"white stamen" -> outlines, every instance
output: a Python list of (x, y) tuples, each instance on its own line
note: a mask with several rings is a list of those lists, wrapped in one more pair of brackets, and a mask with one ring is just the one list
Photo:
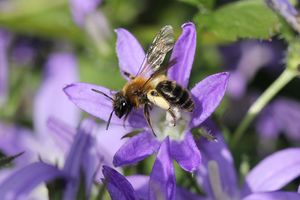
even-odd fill
[(171, 139), (179, 141), (183, 139), (186, 131), (185, 130), (188, 126), (188, 124), (190, 120), (190, 115), (180, 111), (178, 108), (173, 108), (173, 110), (172, 110), (176, 117), (176, 126), (174, 126), (174, 120), (171, 114), (165, 110), (157, 109), (155, 113), (156, 113), (155, 118), (153, 114), (153, 128), (155, 132), (157, 135), (157, 139), (162, 141), (165, 137), (169, 136)]

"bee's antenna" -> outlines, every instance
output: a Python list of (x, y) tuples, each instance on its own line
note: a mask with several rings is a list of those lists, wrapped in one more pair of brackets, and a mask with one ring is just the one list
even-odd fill
[(109, 96), (103, 92), (92, 88), (91, 90), (94, 92), (101, 94), (108, 98), (112, 101), (114, 101), (112, 97)]
[(113, 113), (115, 110), (113, 110), (110, 114), (109, 118), (107, 123), (106, 130), (108, 130), (110, 123)]

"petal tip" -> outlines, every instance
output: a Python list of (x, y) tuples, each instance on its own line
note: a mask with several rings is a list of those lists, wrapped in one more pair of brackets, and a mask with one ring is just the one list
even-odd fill
[(190, 27), (195, 28), (195, 24), (192, 22), (188, 22), (184, 23), (181, 27), (181, 28)]

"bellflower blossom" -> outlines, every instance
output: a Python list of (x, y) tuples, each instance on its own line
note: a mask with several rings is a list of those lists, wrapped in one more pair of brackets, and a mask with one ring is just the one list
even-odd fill
[(207, 200), (241, 200), (257, 200), (255, 199), (270, 200), (285, 199), (289, 200), (300, 199), (300, 194), (296, 192), (292, 192), (278, 191), (283, 187), (289, 183), (300, 175), (300, 157), (298, 156), (300, 152), (300, 148), (290, 148), (276, 152), (264, 159), (258, 164), (246, 175), (244, 184), (240, 189), (238, 186), (238, 182), (237, 173), (234, 166), (234, 162), (231, 154), (227, 146), (224, 142), (222, 135), (211, 121), (208, 120), (202, 125), (212, 132), (217, 138), (218, 142), (213, 143), (203, 139), (197, 142), (200, 148), (201, 146), (203, 164), (199, 168), (196, 174), (199, 183), (205, 192)]
[[(107, 166), (103, 166), (103, 169), (102, 169), (104, 177), (103, 181), (106, 185), (109, 193), (112, 199), (113, 200), (120, 200), (118, 199), (131, 200), (145, 199), (149, 200), (162, 199), (168, 199), (163, 197), (158, 193), (154, 196), (150, 195), (153, 191), (149, 184), (149, 177), (142, 175), (135, 175), (127, 177), (126, 178), (115, 170)], [(194, 200), (198, 199), (199, 200), (198, 196), (185, 190), (185, 189), (178, 187), (176, 189), (176, 200), (186, 200), (184, 199)], [(168, 185), (165, 182), (164, 185)]]
[(7, 200), (23, 198), (27, 199), (33, 189), (42, 183), (59, 178), (64, 178), (65, 182), (65, 186), (63, 194), (63, 199), (69, 200), (70, 199), (76, 199), (76, 195), (79, 189), (81, 173), (84, 175), (85, 195), (86, 195), (84, 199), (89, 199), (92, 184), (94, 180), (94, 177), (100, 161), (96, 154), (95, 147), (94, 133), (95, 123), (90, 120), (84, 120), (81, 124), (80, 128), (78, 129), (68, 153), (63, 169), (60, 170), (53, 166), (42, 162), (33, 163), (15, 172), (0, 183), (0, 195), (2, 199)]
[[(161, 128), (153, 122), (158, 138), (153, 137), (152, 133), (149, 131), (144, 119), (138, 112), (133, 111), (130, 115), (126, 125), (136, 128), (144, 128), (147, 130), (129, 140), (127, 144), (121, 148), (114, 158), (114, 165), (119, 166), (139, 161), (157, 151), (161, 142), (168, 136), (171, 138), (171, 154), (185, 170), (192, 171), (200, 163), (200, 154), (196, 147), (191, 134), (189, 130), (193, 127), (197, 126), (207, 118), (214, 110), (220, 102), (224, 94), (228, 77), (228, 73), (221, 73), (211, 76), (196, 85), (191, 91), (195, 101), (196, 105), (195, 111), (191, 120), (188, 120), (183, 117), (178, 121), (178, 125), (174, 128), (163, 125)], [(174, 47), (171, 59), (176, 58), (177, 62), (168, 72), (168, 76), (171, 80), (175, 80), (180, 84), (186, 88), (192, 65), (196, 44), (196, 34), (194, 25), (190, 23), (183, 24), (183, 32)], [(112, 103), (107, 98), (95, 93), (91, 89), (93, 88), (109, 94), (109, 90), (102, 87), (85, 83), (75, 83), (68, 86), (64, 89), (69, 98), (78, 106), (89, 113), (106, 121), (112, 109)], [(132, 74), (136, 74), (145, 54), (137, 41), (129, 32), (124, 29), (119, 29), (116, 31), (118, 36), (117, 45), (117, 52), (121, 71), (126, 71)], [(113, 115), (112, 123), (122, 124), (122, 120)]]
[(102, 0), (70, 0), (70, 5), (73, 18), (77, 25), (82, 26), (85, 24), (86, 16), (96, 11), (98, 6), (101, 4)]
[(258, 71), (264, 68), (268, 67), (269, 71), (275, 72), (279, 72), (284, 68), (279, 66), (282, 64), (283, 66), (284, 53), (281, 43), (275, 40), (270, 42), (271, 41), (263, 41), (250, 40), (246, 41), (241, 41), (229, 46), (221, 47), (221, 52), (223, 55), (225, 65), (232, 69), (231, 75), (229, 80), (227, 92), (232, 98), (237, 99), (241, 99), (245, 95), (247, 88), (247, 84), (251, 81)]
[(109, 47), (107, 43), (107, 41), (111, 36), (111, 28), (105, 16), (99, 11), (97, 11), (97, 7), (102, 3), (102, 0), (69, 0), (70, 7), (74, 22), (80, 27), (85, 29), (89, 35), (93, 40), (100, 52), (106, 54), (108, 53)]
[[(114, 166), (122, 166), (138, 162), (158, 151), (163, 151), (161, 159), (155, 163), (152, 171), (150, 181), (156, 182), (158, 188), (161, 188), (161, 182), (163, 178), (169, 178), (169, 183), (167, 191), (175, 189), (174, 187), (175, 179), (172, 159), (175, 159), (184, 170), (193, 171), (198, 167), (201, 161), (200, 153), (195, 143), (191, 133), (191, 129), (200, 125), (216, 108), (222, 99), (226, 88), (228, 77), (228, 73), (219, 73), (208, 77), (197, 84), (191, 91), (195, 104), (195, 110), (191, 116), (182, 114), (182, 118), (178, 119), (176, 127), (170, 125), (168, 119), (164, 120), (165, 115), (161, 116), (151, 117), (153, 121), (153, 127), (158, 137), (154, 137), (145, 120), (141, 113), (135, 110), (131, 112), (125, 125), (134, 128), (144, 128), (144, 131), (128, 140), (118, 151), (114, 157)], [(171, 60), (175, 58), (177, 62), (168, 72), (168, 78), (175, 81), (184, 87), (187, 86), (192, 66), (196, 45), (196, 32), (194, 24), (187, 23), (182, 26), (183, 32), (176, 43), (171, 56)], [(65, 87), (64, 91), (72, 102), (85, 111), (103, 120), (107, 120), (109, 115), (112, 110), (112, 102), (105, 97), (92, 91), (92, 89), (96, 89), (105, 93), (110, 94), (110, 90), (103, 87), (86, 83), (74, 83)], [(116, 30), (117, 34), (117, 53), (121, 70), (135, 75), (144, 58), (145, 54), (137, 40), (126, 30), (121, 28)], [(113, 116), (110, 123), (122, 124), (123, 120)], [(169, 166), (165, 170), (161, 170), (163, 165)]]
[(282, 98), (275, 99), (272, 103), (265, 107), (261, 114), (257, 120), (256, 125), (256, 129), (263, 139), (261, 140), (270, 139), (274, 139), (278, 137), (280, 133), (284, 133), (290, 141), (300, 141), (300, 124), (295, 122), (296, 121), (300, 120), (300, 104), (293, 100), (281, 97)]
[(0, 170), (0, 176), (3, 178), (13, 171), (29, 163), (36, 161), (41, 157), (48, 161), (50, 160), (54, 163), (63, 160), (63, 155), (53, 140), (52, 135), (47, 128), (47, 119), (51, 116), (64, 120), (65, 123), (75, 127), (79, 118), (79, 111), (75, 106), (70, 103), (63, 93), (62, 90), (66, 82), (79, 80), (78, 79), (75, 57), (68, 53), (55, 53), (50, 56), (46, 65), (45, 68), (46, 73), (42, 84), (33, 102), (34, 106), (33, 121), (36, 130), (30, 130), (14, 124), (0, 123), (0, 135), (1, 139), (0, 146), (0, 150), (7, 155), (13, 155), (24, 151), (23, 155), (14, 160), (14, 167), (6, 171)]

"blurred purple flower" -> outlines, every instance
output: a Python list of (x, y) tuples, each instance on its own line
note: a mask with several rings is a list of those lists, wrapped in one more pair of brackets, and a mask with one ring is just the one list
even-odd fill
[[(33, 147), (35, 143), (35, 139), (33, 134), (31, 130), (27, 129), (17, 126), (5, 123), (0, 123), (0, 151), (6, 155), (9, 156), (17, 154), (21, 152), (25, 153), (21, 156), (13, 160), (13, 164), (17, 166), (23, 166), (27, 164), (29, 160), (32, 160), (33, 154), (32, 149), (31, 151), (32, 145)], [(1, 177), (1, 172), (0, 175)]]
[(85, 199), (89, 199), (92, 185), (96, 171), (99, 167), (101, 160), (99, 160), (94, 149), (96, 147), (94, 137), (95, 132), (94, 129), (96, 124), (90, 120), (84, 120), (77, 131), (67, 156), (63, 169), (59, 170), (53, 166), (42, 163), (35, 163), (27, 166), (11, 175), (0, 184), (0, 197), (6, 199), (16, 199), (27, 196), (36, 186), (43, 182), (45, 182), (58, 177), (67, 177), (66, 184), (64, 189), (63, 198), (67, 200), (72, 199), (76, 199), (76, 195), (79, 188), (81, 173), (84, 175), (85, 193), (86, 194)]
[(98, 6), (101, 4), (102, 0), (69, 0), (70, 5), (73, 18), (77, 25), (82, 26), (85, 24), (86, 16), (91, 13), (95, 12)]
[(67, 178), (66, 174), (62, 171), (51, 165), (39, 162), (41, 163), (33, 163), (28, 165), (12, 174), (0, 183), (0, 195), (2, 200), (30, 199), (35, 199), (48, 198), (45, 196), (43, 197), (39, 195), (37, 198), (32, 197), (28, 198), (30, 196), (30, 192), (39, 185), (44, 182), (48, 182), (57, 178)]
[(14, 162), (14, 167), (4, 171), (0, 171), (0, 175), (2, 178), (8, 176), (13, 171), (29, 163), (36, 161), (41, 157), (48, 161), (57, 162), (62, 164), (64, 158), (61, 150), (57, 146), (54, 141), (51, 134), (47, 128), (47, 121), (50, 116), (53, 116), (74, 127), (76, 127), (79, 119), (79, 110), (71, 103), (67, 99), (62, 90), (66, 83), (70, 81), (74, 81), (78, 80), (76, 64), (75, 58), (69, 53), (57, 53), (51, 55), (45, 67), (45, 77), (34, 101), (34, 105), (33, 122), (35, 127), (34, 131), (23, 128), (17, 125), (1, 123), (0, 135), (1, 137), (0, 150), (7, 155), (13, 155), (24, 151), (23, 155), (17, 158)]
[(59, 52), (57, 53), (52, 53), (49, 57), (46, 64), (45, 64), (43, 81), (35, 97), (34, 104), (33, 116), (34, 126), (35, 131), (41, 136), (48, 135), (48, 130), (46, 125), (49, 117), (51, 116), (61, 120), (66, 123), (72, 126), (76, 126), (78, 124), (80, 115), (78, 108), (70, 103), (64, 94), (62, 90), (67, 83), (80, 80), (78, 75), (76, 58), (73, 54), (65, 52)]
[(298, 11), (292, 6), (288, 0), (266, 0), (267, 4), (275, 11), (279, 13), (299, 34), (300, 32), (300, 27)]
[(34, 60), (37, 56), (37, 50), (32, 41), (31, 42), (29, 38), (19, 38), (15, 43), (12, 50), (11, 54), (12, 60), (13, 61), (19, 66), (25, 66), (32, 65), (34, 62)]
[[(198, 199), (199, 200), (198, 196), (174, 185), (176, 188), (176, 195), (175, 190), (171, 190), (169, 196), (162, 196), (161, 197), (162, 193), (154, 193), (155, 195), (154, 197), (152, 192), (156, 192), (149, 182), (149, 177), (140, 175), (134, 175), (126, 178), (115, 170), (107, 166), (103, 166), (103, 174), (105, 179), (103, 181), (106, 185), (112, 200), (134, 200), (143, 199), (147, 200), (166, 199), (186, 200), (184, 199), (194, 200)], [(164, 182), (163, 185), (168, 185), (168, 182)]]
[[(105, 129), (107, 127), (104, 125), (99, 125), (93, 122), (93, 132), (92, 137), (94, 148), (95, 153), (97, 157), (97, 161), (99, 161), (101, 165), (103, 164), (111, 166), (114, 164), (112, 160), (113, 156), (116, 152), (124, 143), (126, 139), (121, 140), (121, 137), (125, 134), (124, 131), (120, 131), (119, 127), (112, 125), (111, 129), (107, 133)], [(76, 132), (73, 128), (59, 120), (52, 117), (50, 117), (48, 121), (48, 126), (52, 134), (50, 135), (55, 143), (59, 148), (62, 155), (67, 155), (69, 152), (72, 144), (75, 139), (74, 137)], [(99, 179), (101, 176), (97, 169), (97, 174), (95, 174), (95, 179)]]
[(238, 181), (233, 159), (231, 154), (225, 143), (221, 133), (216, 128), (212, 122), (208, 120), (204, 123), (204, 127), (212, 132), (217, 138), (219, 142), (213, 143), (201, 138), (198, 144), (202, 151), (203, 162), (196, 174), (199, 183), (203, 188), (206, 194), (206, 199), (222, 199), (226, 200), (237, 199), (249, 200), (262, 199), (270, 200), (273, 199), (288, 199), (292, 200), (300, 198), (300, 194), (295, 192), (277, 191), (289, 183), (300, 175), (300, 157), (298, 156), (300, 153), (300, 148), (292, 148), (279, 151), (267, 157), (254, 167), (245, 177), (245, 182), (241, 188), (238, 187)]
[(10, 36), (8, 32), (0, 29), (0, 107), (4, 104), (7, 98), (8, 88), (8, 69), (7, 52)]
[[(194, 127), (198, 126), (208, 117), (209, 117), (219, 104), (223, 97), (226, 88), (228, 77), (228, 73), (219, 73), (208, 77), (197, 84), (191, 91), (193, 97), (195, 102), (195, 110), (192, 116), (182, 113), (177, 122), (177, 126), (170, 125), (170, 121), (161, 119), (169, 116), (161, 116), (158, 112), (152, 114), (157, 114), (156, 117), (151, 117), (153, 120), (153, 127), (158, 137), (154, 137), (146, 124), (144, 119), (138, 111), (131, 112), (125, 124), (130, 127), (137, 128), (144, 128), (144, 131), (130, 139), (121, 147), (114, 157), (114, 166), (121, 166), (135, 163), (156, 152), (159, 151), (161, 145), (166, 148), (171, 158), (176, 160), (182, 168), (190, 172), (196, 169), (201, 160), (200, 153), (195, 143), (190, 130)], [(171, 56), (171, 60), (176, 58), (177, 63), (168, 71), (168, 76), (171, 80), (175, 80), (184, 87), (187, 87), (195, 52), (196, 44), (196, 32), (194, 24), (187, 23), (182, 26), (183, 32), (176, 43)], [(85, 111), (106, 121), (112, 109), (112, 103), (107, 98), (92, 91), (93, 88), (103, 92), (109, 94), (109, 89), (100, 86), (83, 83), (75, 83), (67, 86), (64, 90), (72, 102)], [(145, 54), (139, 43), (129, 32), (124, 29), (117, 29), (117, 54), (121, 71), (126, 71), (132, 74), (136, 74), (140, 65), (143, 61)], [(118, 124), (122, 124), (123, 120), (113, 116), (111, 122)], [(156, 173), (160, 173), (154, 169), (151, 178), (157, 177)], [(173, 166), (170, 166), (170, 170), (173, 170)]]
[[(232, 72), (229, 80), (227, 93), (232, 97), (238, 99), (245, 95), (247, 87), (248, 82), (250, 82), (261, 68), (266, 67), (272, 68), (272, 71), (279, 71), (283, 69), (278, 66), (281, 63), (284, 57), (284, 52), (282, 48), (280, 43), (276, 41), (264, 41), (264, 42), (253, 40), (249, 40), (236, 43), (232, 45), (220, 48), (222, 53), (223, 53), (225, 65), (232, 69)], [(272, 66), (276, 65), (276, 67)]]
[(264, 108), (257, 121), (256, 125), (256, 129), (259, 134), (265, 139), (274, 139), (278, 137), (280, 133), (284, 133), (291, 141), (300, 141), (300, 124), (296, 122), (300, 119), (300, 104), (293, 100), (285, 98), (278, 98), (270, 104)]
[(110, 50), (110, 45), (109, 47), (108, 40), (112, 34), (111, 28), (105, 16), (101, 12), (96, 9), (101, 4), (102, 0), (69, 0), (70, 7), (74, 22), (80, 27), (86, 31), (88, 35), (88, 38), (90, 38), (97, 48), (101, 54), (107, 55)]

